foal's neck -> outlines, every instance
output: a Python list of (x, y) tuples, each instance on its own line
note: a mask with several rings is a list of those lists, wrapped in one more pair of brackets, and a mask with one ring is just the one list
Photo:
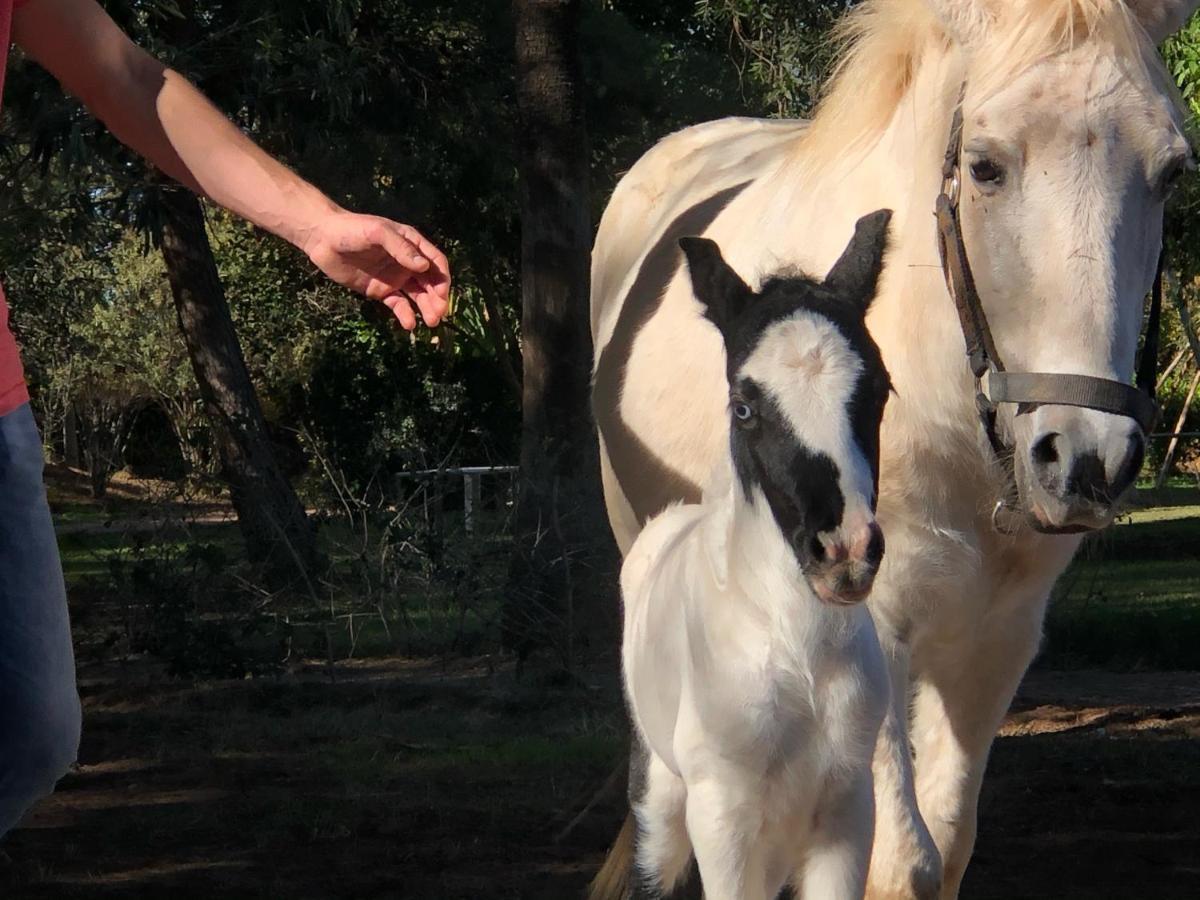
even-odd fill
[(808, 586), (795, 555), (781, 531), (760, 489), (752, 486), (748, 494), (731, 467), (729, 483), (705, 498), (714, 528), (713, 537), (718, 543), (714, 550), (724, 562), (724, 578), (728, 586), (742, 594), (750, 601), (773, 606), (805, 601), (811, 597), (813, 602), (818, 602)]
[(772, 657), (783, 671), (807, 672), (817, 658), (849, 641), (861, 622), (854, 607), (835, 607), (821, 601), (809, 586), (793, 550), (777, 524), (760, 489), (752, 487), (749, 496), (733, 472), (727, 485), (705, 496), (704, 503), (707, 508), (705, 551), (714, 568), (719, 589), (712, 599), (721, 604), (736, 603), (739, 610), (758, 620), (768, 636)]

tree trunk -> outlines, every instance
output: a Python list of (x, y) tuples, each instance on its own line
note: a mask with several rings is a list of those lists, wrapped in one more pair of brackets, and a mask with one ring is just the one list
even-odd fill
[(79, 438), (79, 419), (74, 400), (69, 400), (67, 406), (64, 418), (64, 462), (69, 468), (78, 469), (82, 467), (82, 455)]
[(182, 331), (216, 442), (224, 478), (228, 482), (249, 558), (266, 565), (274, 580), (305, 574), (305, 567), (317, 559), (315, 533), (290, 483), (276, 461), (263, 414), (240, 348), (206, 232), (202, 209), (196, 196), (180, 189), (163, 190), (162, 251)]
[(506, 382), (512, 391), (514, 398), (520, 401), (522, 393), (522, 383), (518, 371), (520, 360), (514, 348), (518, 343), (511, 340), (502, 315), (499, 304), (495, 302), (490, 289), (485, 289), (482, 293), (487, 327), (492, 340), (493, 349)]
[(596, 627), (612, 619), (617, 605), (600, 600), (612, 591), (613, 545), (603, 510), (597, 444), (589, 405), (591, 348), (588, 319), (588, 285), (591, 237), (588, 184), (589, 161), (578, 47), (579, 0), (515, 0), (517, 89), (520, 130), (522, 245), (522, 305), (523, 415), (515, 546), (505, 617), (506, 643), (523, 654), (541, 645), (555, 648), (568, 668), (574, 664), (579, 638), (596, 633)]
[(87, 446), (85, 457), (87, 464), (92, 499), (103, 499), (106, 495), (106, 489), (109, 469), (101, 448), (101, 424), (97, 415), (91, 423), (87, 437)]

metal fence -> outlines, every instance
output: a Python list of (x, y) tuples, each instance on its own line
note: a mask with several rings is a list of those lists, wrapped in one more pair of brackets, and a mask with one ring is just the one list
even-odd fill
[[(444, 480), (461, 479), (463, 520), (465, 533), (472, 534), (476, 532), (484, 505), (483, 500), (483, 482), (485, 478), (505, 478), (507, 483), (502, 488), (507, 491), (508, 496), (505, 502), (511, 502), (512, 482), (518, 470), (518, 466), (510, 465), (500, 466), (473, 466), (418, 470), (400, 473), (396, 477), (398, 482), (413, 480), (429, 480), (439, 487)], [(439, 493), (437, 502), (440, 507), (440, 493)]]
[[(481, 512), (484, 508), (484, 496), (483, 487), (485, 479), (504, 479), (504, 484), (494, 488), (493, 498), (499, 504), (509, 504), (513, 501), (512, 490), (518, 467), (514, 465), (472, 466), (416, 470), (396, 474), (398, 491), (403, 492), (403, 482), (414, 480), (429, 480), (439, 487), (437, 506), (441, 505), (441, 486), (445, 481), (461, 480), (463, 525), (466, 534), (474, 534), (479, 526)], [(1200, 431), (1181, 432), (1156, 432), (1149, 435), (1149, 440), (1170, 440), (1162, 466), (1156, 480), (1156, 486), (1161, 488), (1165, 484), (1175, 457), (1186, 442), (1200, 437)], [(1196, 484), (1200, 488), (1200, 476)]]

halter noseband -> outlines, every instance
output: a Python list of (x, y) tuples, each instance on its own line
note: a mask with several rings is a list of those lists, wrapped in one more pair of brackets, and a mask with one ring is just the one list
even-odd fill
[(1008, 451), (996, 428), (996, 416), (999, 403), (1019, 404), (1018, 412), (1040, 404), (1071, 405), (1133, 418), (1147, 435), (1158, 419), (1159, 408), (1155, 400), (1159, 328), (1161, 314), (1163, 258), (1161, 252), (1153, 288), (1146, 336), (1137, 375), (1137, 387), (1112, 380), (1076, 374), (1008, 372), (999, 356), (973, 278), (958, 218), (961, 188), (962, 114), (963, 91), (959, 93), (943, 167), (943, 186), (936, 202), (940, 257), (947, 287), (956, 307), (967, 350), (969, 364), (976, 381), (976, 407), (989, 442), (997, 458), (1004, 458)]

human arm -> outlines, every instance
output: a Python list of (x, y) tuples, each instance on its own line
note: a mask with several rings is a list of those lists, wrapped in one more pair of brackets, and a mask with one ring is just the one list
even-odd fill
[(123, 142), (181, 183), (297, 246), (333, 281), (387, 304), (405, 328), (416, 327), (410, 297), (427, 323), (434, 326), (448, 308), (450, 281), (448, 262), (442, 252), (413, 228), (381, 217), (348, 212), (254, 144), (185, 79), (134, 44), (94, 0), (32, 0), (14, 12), (13, 39), (29, 56), (46, 68)]

